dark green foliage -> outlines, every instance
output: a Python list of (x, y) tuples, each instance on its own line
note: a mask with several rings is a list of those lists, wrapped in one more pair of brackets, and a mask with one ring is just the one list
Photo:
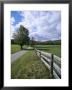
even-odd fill
[(22, 46), (25, 44), (28, 44), (30, 39), (29, 40), (29, 35), (28, 37), (29, 33), (28, 30), (24, 27), (21, 25), (19, 29), (15, 34), (14, 32), (14, 42), (19, 45), (21, 46), (21, 49), (23, 49)]
[(12, 39), (11, 42), (11, 44), (15, 44), (14, 39)]

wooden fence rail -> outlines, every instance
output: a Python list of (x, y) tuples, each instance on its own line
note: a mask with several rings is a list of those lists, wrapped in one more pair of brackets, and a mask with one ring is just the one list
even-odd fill
[(35, 49), (37, 55), (39, 56), (42, 61), (50, 71), (50, 75), (52, 79), (53, 78), (60, 79), (61, 77), (61, 59), (57, 56), (50, 53), (48, 53)]

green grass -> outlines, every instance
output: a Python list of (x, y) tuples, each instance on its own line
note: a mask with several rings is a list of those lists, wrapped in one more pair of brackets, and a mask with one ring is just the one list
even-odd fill
[[(12, 54), (17, 52), (21, 50), (21, 49), (20, 45), (16, 45), (12, 44), (11, 47), (11, 52)], [(23, 48), (27, 48), (29, 46), (24, 45)]]
[(19, 45), (11, 45), (11, 53), (15, 53), (21, 50)]
[(12, 63), (11, 68), (11, 78), (14, 79), (46, 79), (50, 78), (50, 73), (48, 69), (46, 68), (44, 64), (36, 54), (34, 51), (33, 49), (33, 51), (29, 51), (26, 53), (21, 57), (19, 59)]
[(39, 49), (43, 51), (47, 51), (46, 52), (52, 53), (60, 57), (61, 57), (61, 45), (38, 45), (34, 46), (38, 49)]

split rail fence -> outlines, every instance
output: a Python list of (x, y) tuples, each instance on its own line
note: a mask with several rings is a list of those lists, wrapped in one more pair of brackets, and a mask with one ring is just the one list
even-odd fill
[(46, 52), (35, 49), (36, 53), (40, 58), (45, 65), (50, 71), (50, 77), (53, 78), (57, 79), (61, 79), (61, 58), (57, 57), (59, 56), (54, 55), (51, 53), (46, 53)]

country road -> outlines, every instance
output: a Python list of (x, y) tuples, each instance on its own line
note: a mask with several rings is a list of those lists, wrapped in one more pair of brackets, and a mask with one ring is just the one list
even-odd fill
[(11, 63), (18, 59), (20, 57), (27, 52), (29, 51), (27, 50), (23, 50), (16, 53), (12, 54), (11, 55)]

